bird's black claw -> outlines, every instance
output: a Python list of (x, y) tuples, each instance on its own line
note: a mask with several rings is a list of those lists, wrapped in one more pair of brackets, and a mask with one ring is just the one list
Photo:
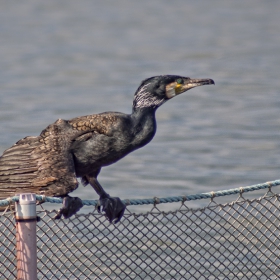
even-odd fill
[(72, 197), (68, 196), (63, 198), (63, 206), (58, 212), (54, 218), (55, 219), (60, 219), (62, 215), (65, 218), (69, 218), (78, 212), (83, 206), (82, 200), (81, 199), (77, 197)]
[(109, 197), (108, 195), (108, 197), (100, 199), (100, 206), (97, 207), (99, 213), (100, 212), (102, 207), (102, 211), (105, 212), (105, 215), (110, 222), (111, 224), (112, 222), (116, 223), (120, 221), (125, 211), (126, 207), (126, 205), (121, 201), (119, 197)]

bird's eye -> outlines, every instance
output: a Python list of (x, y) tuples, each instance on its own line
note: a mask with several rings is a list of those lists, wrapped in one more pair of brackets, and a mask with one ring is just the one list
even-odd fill
[(184, 82), (182, 78), (180, 78), (176, 80), (177, 84), (184, 84)]

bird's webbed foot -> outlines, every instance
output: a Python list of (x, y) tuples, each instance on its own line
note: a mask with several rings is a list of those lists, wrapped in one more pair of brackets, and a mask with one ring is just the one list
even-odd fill
[(83, 206), (82, 200), (80, 198), (76, 197), (73, 197), (67, 196), (63, 198), (63, 206), (58, 212), (54, 218), (55, 219), (60, 219), (62, 215), (65, 218), (69, 218), (78, 212)]
[(97, 207), (99, 214), (101, 211), (105, 212), (105, 215), (110, 222), (110, 223), (114, 222), (115, 223), (119, 222), (125, 212), (126, 206), (121, 200), (119, 197), (110, 197), (107, 193), (106, 195), (100, 196), (99, 202), (100, 200), (100, 206)]

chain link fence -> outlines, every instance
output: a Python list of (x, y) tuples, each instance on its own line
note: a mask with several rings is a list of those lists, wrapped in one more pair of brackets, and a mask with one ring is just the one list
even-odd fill
[[(38, 279), (168, 279), (279, 279), (280, 271), (280, 251), (279, 244), (280, 224), (279, 211), (280, 195), (269, 191), (266, 195), (256, 199), (246, 199), (244, 194), (239, 195), (238, 199), (230, 203), (218, 204), (214, 198), (207, 207), (199, 209), (189, 209), (185, 201), (177, 210), (166, 212), (160, 211), (156, 204), (149, 212), (137, 214), (127, 211), (123, 219), (116, 225), (110, 224), (100, 213), (81, 214), (68, 220), (53, 220), (54, 211), (37, 211), (41, 219), (37, 224), (37, 255)], [(13, 214), (6, 214), (1, 216), (1, 224), (0, 239), (1, 243), (0, 279), (16, 279), (15, 222)]]

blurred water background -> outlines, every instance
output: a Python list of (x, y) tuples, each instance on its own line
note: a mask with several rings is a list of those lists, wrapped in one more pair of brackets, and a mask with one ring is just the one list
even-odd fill
[[(37, 135), (49, 124), (60, 118), (64, 119), (111, 110), (130, 113), (133, 95), (141, 80), (154, 75), (175, 74), (197, 78), (213, 78), (217, 85), (194, 88), (165, 104), (157, 111), (158, 131), (152, 142), (113, 165), (103, 169), (99, 177), (100, 182), (111, 195), (123, 198), (142, 198), (174, 196), (214, 191), (244, 186), (279, 179), (280, 161), (279, 153), (280, 147), (280, 77), (280, 2), (275, 0), (224, 1), (220, 0), (130, 1), (88, 1), (56, 0), (40, 1), (29, 0), (25, 1), (0, 1), (0, 153), (20, 139), (29, 135)], [(81, 187), (73, 194), (85, 199), (96, 199), (97, 196), (90, 186)], [(202, 200), (187, 204), (196, 207), (202, 206)]]

